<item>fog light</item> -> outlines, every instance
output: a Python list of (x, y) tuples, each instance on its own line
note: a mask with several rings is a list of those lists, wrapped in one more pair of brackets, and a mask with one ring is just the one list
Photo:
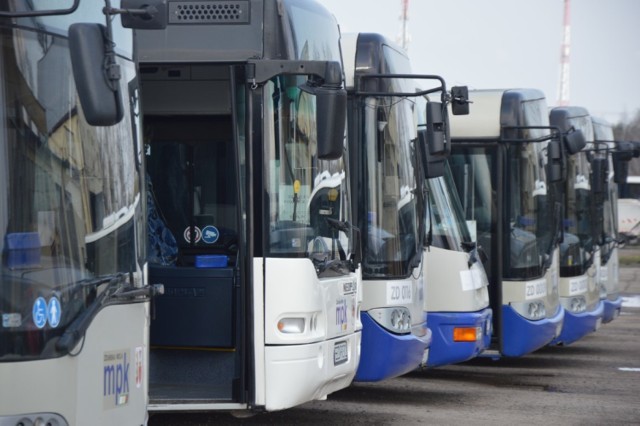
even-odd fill
[(278, 321), (277, 327), (280, 332), (290, 334), (300, 333), (304, 332), (305, 322), (305, 318), (283, 318)]
[(404, 307), (390, 307), (386, 308), (378, 308), (370, 309), (368, 312), (372, 319), (374, 320), (383, 327), (391, 332), (404, 334), (405, 333), (411, 332), (412, 321), (410, 311)]
[(538, 320), (542, 319), (546, 317), (546, 308), (544, 302), (540, 300), (535, 301), (525, 302), (512, 302), (510, 305), (521, 315), (530, 320)]
[(582, 297), (573, 297), (571, 300), (570, 305), (570, 309), (571, 311), (576, 313), (578, 312), (582, 312), (586, 310), (586, 300)]

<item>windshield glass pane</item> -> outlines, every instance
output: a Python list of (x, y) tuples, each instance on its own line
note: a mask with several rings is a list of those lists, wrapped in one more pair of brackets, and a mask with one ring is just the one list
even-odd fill
[(548, 148), (550, 135), (550, 128), (525, 128), (549, 125), (548, 113), (545, 102), (539, 99), (522, 102), (523, 127), (515, 130), (518, 140), (533, 141), (509, 145), (508, 164), (506, 175), (508, 179), (508, 207), (507, 218), (509, 225), (509, 256), (505, 265), (505, 276), (523, 279), (539, 277), (551, 263), (551, 257), (558, 240), (558, 230), (561, 206), (559, 202), (557, 192), (552, 188), (547, 179)]
[(2, 252), (2, 273), (0, 281), (0, 312), (3, 318), (0, 333), (0, 360), (33, 359), (57, 356), (53, 344), (78, 315), (91, 305), (107, 284), (97, 285), (97, 278), (141, 270), (135, 260), (144, 258), (144, 248), (135, 244), (136, 231), (135, 222), (142, 222), (143, 201), (140, 196), (140, 184), (133, 147), (132, 118), (129, 109), (136, 89), (133, 64), (122, 62), (121, 90), (124, 95), (125, 114), (121, 124), (110, 127), (92, 127), (86, 124), (75, 91), (66, 39), (40, 33), (0, 27), (0, 118), (3, 124), (0, 129), (0, 170), (3, 184), (0, 188), (0, 248)]
[(350, 214), (345, 167), (346, 158), (330, 161), (318, 159), (317, 151), (316, 97), (299, 89), (306, 79), (299, 76), (279, 76), (268, 82), (264, 89), (265, 109), (264, 129), (265, 143), (265, 173), (268, 202), (265, 221), (269, 225), (267, 255), (281, 257), (307, 257), (313, 260), (319, 274), (347, 273), (347, 256), (350, 251), (350, 236), (340, 225), (350, 220)]
[(578, 275), (585, 272), (590, 261), (589, 253), (592, 249), (593, 241), (592, 235), (591, 190), (589, 178), (591, 169), (585, 152), (581, 152), (568, 158), (568, 171), (565, 195), (565, 213), (563, 222), (564, 232), (564, 240), (561, 246), (561, 266), (567, 275)]
[(419, 250), (418, 225), (418, 201), (416, 197), (416, 181), (414, 168), (416, 131), (410, 124), (414, 123), (412, 104), (409, 100), (393, 97), (384, 98), (368, 98), (363, 101), (365, 110), (364, 131), (365, 142), (363, 146), (366, 151), (364, 163), (366, 180), (365, 200), (367, 219), (366, 224), (367, 228), (364, 251), (364, 273), (368, 276), (407, 276), (410, 272), (410, 262)]
[(432, 223), (432, 244), (436, 247), (457, 251), (464, 251), (461, 243), (472, 241), (462, 212), (462, 209), (449, 164), (447, 163), (444, 176), (437, 178), (428, 180), (429, 186), (429, 192)]
[(507, 269), (510, 276), (531, 277), (539, 275), (541, 262), (545, 253), (543, 243), (550, 240), (553, 230), (548, 222), (548, 202), (546, 182), (544, 174), (544, 160), (546, 156), (542, 149), (542, 143), (528, 143), (510, 148), (509, 183), (509, 190), (510, 201), (508, 218), (510, 226), (510, 255)]
[(492, 283), (494, 270), (491, 266), (497, 244), (495, 240), (497, 233), (495, 221), (497, 200), (495, 173), (491, 172), (496, 169), (496, 150), (489, 148), (464, 148), (454, 143), (452, 153), (448, 161), (451, 168), (451, 175), (455, 183), (454, 187), (457, 191), (460, 199), (464, 218), (467, 224), (471, 237), (486, 254), (486, 259), (483, 265), (490, 281)]

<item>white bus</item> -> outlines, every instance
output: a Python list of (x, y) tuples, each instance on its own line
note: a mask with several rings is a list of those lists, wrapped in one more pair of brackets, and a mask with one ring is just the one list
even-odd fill
[[(355, 222), (362, 234), (362, 251), (363, 299), (361, 311), (362, 330), (362, 353), (355, 381), (378, 381), (404, 374), (426, 363), (431, 337), (423, 310), (424, 291), (422, 258), (424, 239), (421, 230), (424, 226), (423, 201), (421, 194), (422, 182), (418, 179), (419, 165), (416, 161), (417, 127), (414, 103), (401, 93), (408, 92), (412, 80), (392, 77), (398, 74), (410, 74), (410, 62), (404, 51), (377, 33), (345, 34), (343, 41), (346, 80), (349, 100), (348, 127)], [(374, 74), (384, 74), (385, 78), (375, 79), (366, 78)]]
[(492, 332), (492, 312), (489, 299), (488, 279), (481, 260), (483, 255), (475, 244), (464, 218), (462, 207), (448, 161), (446, 159), (440, 167), (444, 167), (444, 175), (440, 177), (432, 177), (428, 179), (429, 200), (427, 205), (430, 218), (427, 231), (430, 248), (425, 252), (426, 268), (426, 287), (427, 293), (425, 309), (429, 326), (433, 333), (433, 340), (427, 364), (428, 368), (466, 361), (481, 354), (490, 347)]
[(607, 150), (608, 156), (608, 167), (606, 175), (606, 189), (603, 208), (603, 234), (600, 242), (599, 259), (599, 271), (598, 276), (601, 292), (600, 296), (604, 303), (603, 323), (607, 323), (619, 316), (622, 304), (622, 298), (620, 294), (619, 279), (619, 258), (618, 247), (624, 242), (624, 238), (620, 236), (618, 226), (618, 183), (628, 172), (628, 166), (633, 154), (632, 146), (625, 142), (621, 143), (614, 140), (613, 128), (610, 123), (603, 119), (591, 116), (596, 147)]
[[(428, 325), (424, 309), (428, 299), (425, 280), (429, 279), (424, 256), (429, 218), (427, 211), (427, 183), (425, 178), (428, 144), (442, 146), (448, 131), (447, 109), (452, 93), (447, 92), (444, 80), (439, 76), (413, 74), (407, 53), (383, 36), (374, 33), (346, 34), (343, 41), (347, 87), (349, 100), (348, 126), (355, 222), (362, 233), (363, 263), (363, 300), (361, 314), (363, 325), (362, 354), (355, 381), (379, 381), (406, 373), (425, 363), (430, 356), (430, 346), (433, 334)], [(452, 109), (454, 114), (465, 113), (466, 105), (463, 98), (457, 96)], [(429, 128), (418, 137), (417, 125), (426, 121)], [(438, 101), (426, 101), (429, 94), (439, 97)], [(414, 89), (424, 84), (428, 89)]]
[[(102, 3), (72, 0), (55, 11), (47, 0), (13, 1), (0, 7), (1, 75), (0, 112), (6, 124), (0, 136), (0, 161), (5, 183), (0, 190), (2, 270), (0, 285), (0, 376), (5, 386), (0, 399), (0, 424), (105, 425), (146, 423), (149, 411), (224, 410), (278, 410), (319, 398), (351, 384), (360, 357), (359, 279), (351, 229), (347, 161), (343, 154), (346, 104), (337, 23), (323, 7), (312, 1), (121, 1), (118, 11), (105, 2), (106, 24), (69, 25), (78, 22), (105, 22)], [(145, 28), (136, 35), (139, 74), (133, 61), (132, 34), (110, 16), (122, 12), (125, 27)]]
[(560, 248), (560, 299), (565, 309), (565, 317), (562, 333), (551, 343), (558, 344), (569, 344), (598, 329), (601, 324), (604, 311), (604, 304), (600, 297), (599, 275), (600, 251), (599, 241), (603, 232), (604, 215), (605, 177), (599, 170), (607, 159), (606, 155), (596, 151), (593, 128), (590, 115), (587, 110), (581, 107), (555, 107), (550, 110), (550, 123), (564, 133), (573, 128), (581, 131), (587, 143), (584, 149), (567, 158), (567, 174), (563, 197), (563, 238)]
[(157, 214), (148, 282), (165, 284), (165, 295), (157, 298), (150, 326), (149, 411), (206, 410), (279, 410), (324, 397), (351, 384), (360, 356), (359, 283), (353, 241), (345, 139), (346, 105), (338, 25), (332, 15), (317, 2), (301, 0), (256, 0), (248, 1), (169, 1), (166, 29), (136, 30), (145, 136), (144, 160)]
[(478, 244), (486, 254), (484, 265), (489, 279), (489, 295), (493, 318), (492, 351), (485, 351), (486, 355), (521, 356), (547, 345), (561, 331), (564, 312), (558, 298), (558, 260), (560, 206), (553, 184), (562, 178), (556, 166), (560, 158), (559, 142), (550, 129), (545, 98), (540, 91), (532, 89), (514, 89), (510, 90), (470, 90), (471, 111), (468, 116), (452, 116), (451, 121), (452, 151), (449, 160), (466, 219)]
[[(625, 181), (619, 184), (618, 215), (618, 227), (620, 234), (626, 238), (630, 242), (635, 243), (640, 235), (640, 176), (628, 176)], [(640, 143), (634, 142), (634, 157), (638, 157), (640, 153)]]
[(143, 174), (139, 163), (141, 146), (136, 144), (138, 89), (132, 53), (132, 33), (122, 28), (109, 1), (5, 1), (0, 8), (0, 118), (4, 124), (0, 131), (0, 250), (2, 254), (2, 272), (0, 276), (0, 378), (0, 425), (26, 425), (141, 424), (146, 423), (149, 298), (156, 291), (144, 285), (144, 246), (145, 224)]

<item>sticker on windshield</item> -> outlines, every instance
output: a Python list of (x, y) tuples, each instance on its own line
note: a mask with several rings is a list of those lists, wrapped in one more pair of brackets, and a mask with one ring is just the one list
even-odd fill
[[(195, 243), (199, 243), (202, 238), (202, 232), (200, 228), (196, 226), (195, 226), (193, 230), (195, 235)], [(183, 237), (186, 242), (189, 243), (191, 242), (191, 227), (186, 227), (183, 233)]]
[(46, 325), (48, 313), (47, 312), (47, 303), (43, 297), (38, 297), (35, 301), (33, 305), (32, 312), (32, 316), (34, 324), (38, 328), (42, 328)]
[(62, 312), (61, 306), (60, 302), (58, 298), (54, 296), (49, 301), (47, 308), (47, 319), (50, 325), (53, 329), (59, 325)]
[(20, 313), (7, 313), (2, 315), (2, 324), (3, 328), (7, 328), (20, 327), (22, 323), (22, 317)]
[(209, 226), (205, 226), (202, 230), (202, 240), (207, 244), (214, 244), (219, 239), (219, 235), (220, 235), (219, 231), (216, 227), (212, 225), (207, 225)]

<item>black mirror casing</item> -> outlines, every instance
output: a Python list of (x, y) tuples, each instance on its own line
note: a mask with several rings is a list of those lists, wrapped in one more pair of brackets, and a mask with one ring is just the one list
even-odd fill
[(313, 90), (316, 96), (317, 143), (318, 157), (324, 160), (334, 160), (340, 158), (343, 153), (346, 124), (347, 94), (344, 89), (318, 87)]
[[(108, 126), (116, 124), (123, 118), (123, 108), (121, 94), (117, 80), (111, 80), (107, 74), (108, 70), (106, 62), (106, 27), (100, 24), (86, 23), (74, 23), (69, 28), (69, 45), (73, 74), (78, 94), (84, 115), (89, 124), (95, 126)], [(114, 84), (109, 84), (110, 80)]]

